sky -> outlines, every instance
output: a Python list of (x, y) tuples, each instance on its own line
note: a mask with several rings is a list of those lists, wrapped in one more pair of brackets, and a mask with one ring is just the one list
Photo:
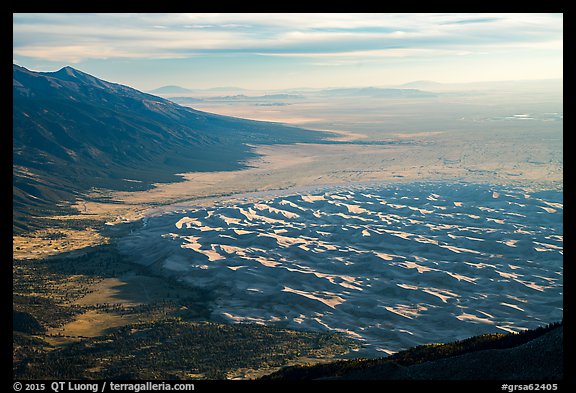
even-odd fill
[(510, 80), (554, 79), (563, 78), (563, 14), (458, 14), (454, 13), (364, 14), (355, 13), (297, 14), (282, 13), (206, 14), (28, 14), (13, 14), (13, 63), (37, 71), (54, 71), (68, 65), (108, 81), (124, 84), (146, 91), (167, 85), (176, 85), (188, 88), (237, 87), (256, 90), (267, 90), (312, 87), (392, 86), (419, 80), (428, 80), (445, 83)]

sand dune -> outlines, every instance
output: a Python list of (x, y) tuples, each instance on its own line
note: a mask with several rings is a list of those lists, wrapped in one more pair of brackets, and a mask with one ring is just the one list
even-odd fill
[(173, 276), (190, 285), (214, 289), (223, 294), (214, 301), (212, 318), (220, 321), (279, 324), (300, 329), (327, 330), (342, 332), (363, 342), (360, 355), (379, 356), (423, 343), (451, 340), (489, 332), (517, 331), (562, 319), (563, 248), (561, 191), (527, 192), (521, 188), (464, 183), (408, 183), (404, 184), (378, 184), (309, 190), (250, 200), (235, 198), (211, 206), (170, 212), (148, 218), (145, 226), (119, 241), (121, 250), (142, 264), (160, 266), (162, 273)]

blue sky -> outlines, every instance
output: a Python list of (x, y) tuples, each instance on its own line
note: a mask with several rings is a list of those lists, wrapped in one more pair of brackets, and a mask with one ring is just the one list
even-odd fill
[(142, 90), (149, 90), (165, 85), (178, 85), (190, 88), (229, 86), (266, 90), (306, 87), (377, 86), (395, 85), (417, 80), (431, 80), (450, 83), (459, 82), (563, 78), (563, 14), (512, 14), (288, 14), (284, 13), (266, 14), (50, 14), (13, 14), (13, 62), (33, 70), (52, 71), (68, 65), (110, 81), (126, 84)]

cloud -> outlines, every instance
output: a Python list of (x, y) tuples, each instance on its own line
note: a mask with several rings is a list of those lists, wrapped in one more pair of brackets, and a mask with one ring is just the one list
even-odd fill
[(451, 24), (468, 24), (485, 23), (489, 23), (496, 22), (501, 20), (501, 18), (491, 17), (486, 17), (484, 18), (474, 18), (460, 19), (449, 21), (444, 22), (442, 23), (447, 25)]
[(133, 58), (162, 59), (242, 53), (274, 56), (347, 58), (361, 56), (373, 58), (424, 56), (447, 56), (479, 52), (488, 53), (499, 48), (561, 48), (562, 36), (562, 15), (534, 14), (277, 14), (13, 14), (13, 57), (23, 56), (36, 59), (77, 63), (87, 59)]

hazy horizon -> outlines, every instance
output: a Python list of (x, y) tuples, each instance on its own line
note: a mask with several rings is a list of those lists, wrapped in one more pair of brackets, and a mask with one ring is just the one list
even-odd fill
[[(101, 76), (92, 74), (73, 64), (68, 64), (52, 69), (41, 70), (28, 67), (14, 62), (14, 65), (23, 67), (31, 71), (48, 73), (57, 72), (63, 68), (70, 67), (108, 82), (116, 83), (135, 88), (144, 92), (150, 93), (165, 88), (180, 88), (190, 90), (192, 93), (196, 91), (208, 91), (212, 90), (233, 91), (263, 92), (267, 91), (271, 92), (307, 90), (315, 91), (344, 88), (401, 88), (427, 90), (425, 89), (433, 90), (445, 88), (456, 88), (461, 87), (462, 89), (480, 86), (489, 86), (495, 84), (518, 83), (534, 83), (563, 82), (563, 77), (554, 78), (532, 79), (516, 79), (488, 80), (482, 81), (478, 80), (474, 80), (463, 82), (447, 82), (436, 80), (413, 80), (402, 83), (395, 84), (367, 85), (329, 85), (320, 87), (302, 86), (297, 86), (281, 88), (249, 88), (244, 86), (230, 85), (210, 85), (202, 87), (180, 84), (170, 84), (160, 85), (146, 89), (140, 89), (133, 86), (120, 80), (107, 80)], [(431, 84), (430, 87), (415, 86), (421, 84)]]
[(169, 85), (200, 89), (229, 86), (253, 90), (279, 90), (293, 88), (316, 88), (400, 85), (416, 81), (430, 81), (447, 84), (495, 81), (563, 79), (563, 14), (431, 14), (258, 14), (45, 14), (13, 14), (13, 63), (38, 71), (54, 71), (68, 65), (108, 81), (124, 84), (146, 91)]

